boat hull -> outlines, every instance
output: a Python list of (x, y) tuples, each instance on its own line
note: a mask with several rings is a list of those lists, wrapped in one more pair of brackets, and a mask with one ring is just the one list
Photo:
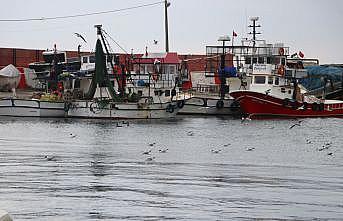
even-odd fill
[[(157, 119), (174, 118), (179, 110), (176, 103), (152, 104), (122, 103), (111, 103), (101, 107), (94, 101), (73, 101), (69, 106), (68, 117), (73, 118), (80, 118), (119, 119)], [(169, 104), (173, 106), (172, 110), (167, 108)]]
[(0, 116), (26, 117), (45, 117), (50, 118), (65, 117), (64, 102), (56, 102), (44, 101), (24, 99), (0, 99)]
[(219, 98), (212, 98), (196, 97), (192, 97), (192, 98), (186, 101), (184, 106), (178, 113), (178, 114), (183, 115), (234, 115), (240, 112), (238, 107), (234, 105), (234, 99), (225, 99), (223, 102), (223, 107), (217, 108), (217, 102), (221, 99)]
[(290, 118), (323, 117), (343, 117), (343, 101), (339, 101), (331, 103), (324, 103), (320, 104), (314, 103), (305, 104), (297, 102), (286, 101), (282, 99), (261, 93), (249, 91), (236, 91), (229, 94), (236, 99), (239, 103), (241, 109), (243, 113), (252, 118), (274, 118), (272, 117), (281, 118)]

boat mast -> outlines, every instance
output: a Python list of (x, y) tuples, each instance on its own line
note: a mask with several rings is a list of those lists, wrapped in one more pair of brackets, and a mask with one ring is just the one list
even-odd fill
[(256, 23), (259, 19), (259, 17), (251, 17), (250, 20), (251, 20), (253, 24), (248, 26), (251, 28), (252, 28), (252, 32), (251, 32), (248, 34), (252, 34), (253, 38), (253, 48), (255, 48), (256, 44), (256, 35), (262, 34), (260, 32), (256, 32), (256, 28), (260, 28), (261, 27), (260, 25), (256, 25)]
[[(97, 30), (97, 35), (101, 37), (102, 42), (106, 51), (107, 57), (110, 57), (110, 54), (104, 37), (102, 31), (102, 25), (94, 25), (94, 26)], [(118, 85), (118, 89), (120, 93), (119, 97), (120, 96), (124, 96), (124, 92), (123, 85), (121, 86), (119, 78), (117, 73), (114, 73), (116, 77), (116, 80)], [(113, 60), (109, 58), (111, 66), (113, 71), (114, 71), (114, 67)], [(106, 78), (109, 78), (108, 73), (106, 73)]]

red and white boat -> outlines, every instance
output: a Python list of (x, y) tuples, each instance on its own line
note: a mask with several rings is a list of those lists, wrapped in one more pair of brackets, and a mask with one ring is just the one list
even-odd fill
[[(241, 77), (244, 76), (246, 87), (242, 90), (231, 91), (230, 95), (239, 103), (242, 112), (250, 118), (283, 117), (289, 118), (312, 117), (339, 117), (343, 116), (343, 100), (333, 100), (325, 99), (325, 94), (319, 98), (308, 94), (306, 90), (298, 83), (299, 79), (309, 76), (305, 67), (308, 65), (319, 65), (319, 61), (315, 59), (303, 59), (303, 54), (300, 52), (289, 56), (289, 47), (284, 47), (282, 43), (272, 44), (267, 44), (263, 41), (256, 40), (256, 33), (254, 28), (253, 46), (233, 46), (231, 50), (239, 63)], [(253, 26), (258, 27), (254, 25), (258, 18), (252, 18)]]
[(287, 99), (282, 99), (278, 97), (272, 95), (268, 95), (264, 93), (252, 91), (234, 91), (229, 94), (236, 99), (239, 103), (242, 111), (250, 118), (269, 117), (284, 117), (289, 118), (312, 117), (343, 117), (343, 101), (339, 100), (332, 100), (318, 99), (317, 101), (307, 102), (305, 101), (301, 102), (294, 100)]

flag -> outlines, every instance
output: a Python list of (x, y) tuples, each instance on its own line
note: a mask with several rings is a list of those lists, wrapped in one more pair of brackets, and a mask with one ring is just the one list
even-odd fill
[(300, 50), (298, 54), (299, 54), (299, 57), (304, 58), (304, 55)]
[(237, 37), (237, 34), (234, 30), (232, 35), (234, 36), (232, 37)]

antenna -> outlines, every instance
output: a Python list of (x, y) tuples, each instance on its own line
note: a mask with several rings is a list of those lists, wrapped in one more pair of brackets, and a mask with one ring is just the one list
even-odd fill
[(256, 28), (260, 28), (261, 27), (260, 25), (256, 25), (256, 23), (259, 19), (259, 17), (252, 17), (251, 16), (250, 21), (252, 21), (253, 24), (248, 26), (251, 28), (252, 28), (252, 32), (248, 33), (253, 35), (253, 47), (257, 46), (256, 45), (256, 35), (262, 34), (260, 32), (256, 32)]

